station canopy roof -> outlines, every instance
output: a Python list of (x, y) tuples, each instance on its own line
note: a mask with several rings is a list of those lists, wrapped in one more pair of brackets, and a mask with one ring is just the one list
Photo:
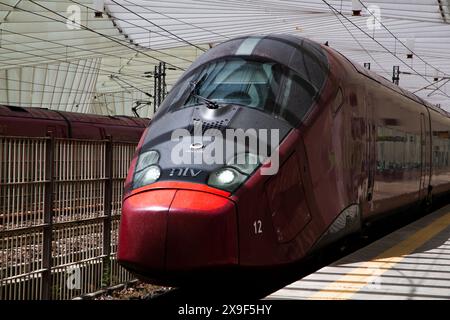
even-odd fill
[(131, 108), (140, 104), (140, 116), (151, 116), (153, 112), (153, 68), (163, 60), (168, 67), (166, 80), (168, 89), (195, 58), (209, 48), (225, 40), (242, 35), (261, 35), (273, 33), (285, 33), (299, 35), (329, 45), (359, 64), (370, 63), (371, 70), (392, 81), (394, 65), (399, 67), (399, 85), (450, 112), (450, 0), (380, 0), (376, 1), (342, 0), (159, 0), (0, 0), (0, 103), (15, 105), (43, 107), (63, 110), (109, 114), (132, 114)]

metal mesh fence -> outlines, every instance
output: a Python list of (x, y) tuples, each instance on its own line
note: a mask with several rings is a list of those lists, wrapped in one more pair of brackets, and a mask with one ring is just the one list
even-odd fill
[(69, 299), (107, 287), (132, 280), (132, 275), (119, 266), (116, 259), (117, 240), (121, 209), (122, 188), (136, 145), (135, 143), (114, 143), (110, 140), (98, 141), (46, 138), (0, 137), (0, 299)]

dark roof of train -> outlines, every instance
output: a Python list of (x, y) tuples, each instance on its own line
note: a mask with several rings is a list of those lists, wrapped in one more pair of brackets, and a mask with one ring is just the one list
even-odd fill
[(64, 121), (64, 118), (59, 114), (55, 112), (50, 112), (46, 109), (38, 108), (27, 108), (15, 106), (4, 105), (0, 105), (0, 116), (5, 117), (14, 117), (29, 118), (40, 119), (57, 120)]
[(5, 117), (16, 117), (38, 119), (54, 120), (86, 123), (110, 125), (135, 126), (146, 127), (150, 120), (146, 118), (136, 118), (125, 116), (109, 116), (68, 112), (52, 110), (41, 108), (31, 108), (12, 106), (0, 105), (0, 116)]
[(264, 36), (248, 36), (235, 38), (224, 42), (214, 47), (203, 54), (191, 65), (179, 81), (184, 81), (184, 79), (190, 72), (199, 67), (214, 60), (223, 58), (241, 56), (270, 60), (286, 66), (300, 74), (304, 75), (307, 79), (319, 89), (322, 88), (329, 71), (329, 65), (327, 53), (322, 49), (321, 45), (308, 39), (291, 35), (284, 35), (275, 34)]
[(328, 61), (327, 56), (321, 45), (308, 39), (291, 35), (278, 34), (263, 36), (247, 36), (235, 38), (221, 43), (203, 54), (191, 65), (189, 69), (194, 69), (198, 66), (212, 60), (227, 56), (243, 55), (264, 57), (288, 65), (293, 62), (292, 60), (296, 58), (296, 53), (308, 53), (312, 54), (320, 60), (323, 64), (328, 65)]
[(425, 100), (412, 92), (405, 89), (395, 84), (388, 79), (374, 72), (351, 60), (342, 54), (337, 50), (331, 49), (332, 51), (337, 53), (351, 63), (359, 73), (371, 79), (392, 90), (416, 102), (426, 106), (427, 108), (440, 114), (446, 117), (450, 117), (450, 113), (443, 109)]

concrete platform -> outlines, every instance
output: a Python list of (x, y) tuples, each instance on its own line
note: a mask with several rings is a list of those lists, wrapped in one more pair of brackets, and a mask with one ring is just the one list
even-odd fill
[(393, 299), (407, 300), (420, 299), (450, 299), (450, 205), (416, 221), (324, 268), (266, 297), (266, 299), (374, 299), (378, 300)]

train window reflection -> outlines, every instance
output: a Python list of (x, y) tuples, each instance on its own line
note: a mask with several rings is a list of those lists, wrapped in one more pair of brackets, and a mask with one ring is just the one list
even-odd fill
[(414, 133), (409, 133), (402, 131), (402, 130), (378, 126), (377, 145), (377, 172), (395, 171), (418, 170), (421, 168), (421, 138), (420, 134)]
[[(197, 105), (203, 102), (198, 96), (212, 100), (220, 104), (236, 104), (260, 110), (282, 118), (294, 125), (298, 123), (310, 107), (317, 92), (314, 86), (293, 71), (273, 61), (256, 61), (239, 58), (231, 58), (214, 61), (194, 70), (189, 74), (172, 89), (173, 97), (169, 95), (164, 102), (172, 110)], [(193, 88), (185, 83), (194, 81), (195, 85), (194, 94), (190, 94)]]
[[(262, 109), (273, 107), (273, 102), (279, 86), (280, 75), (274, 63), (260, 63), (239, 59), (241, 60), (221, 61), (207, 65), (202, 72), (199, 78), (204, 80), (200, 82), (196, 89), (198, 95), (215, 101), (219, 103), (225, 103), (242, 104), (250, 107)], [(200, 102), (197, 97), (191, 96), (185, 104), (186, 107)]]

